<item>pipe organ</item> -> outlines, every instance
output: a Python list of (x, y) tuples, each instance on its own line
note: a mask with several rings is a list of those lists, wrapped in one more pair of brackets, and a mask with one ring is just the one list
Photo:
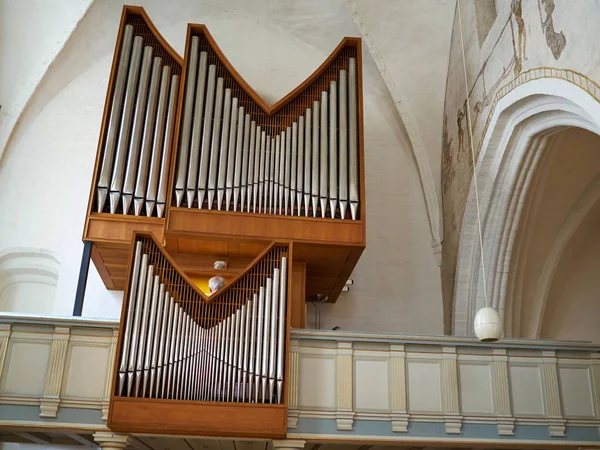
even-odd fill
[(358, 219), (359, 213), (358, 127), (356, 48), (345, 48), (314, 82), (291, 102), (267, 115), (244, 90), (214, 52), (204, 34), (192, 34), (187, 49), (183, 109), (177, 152), (173, 206), (266, 214)]
[(256, 403), (283, 403), (287, 312), (288, 246), (281, 244), (272, 244), (247, 272), (241, 276), (224, 291), (207, 298), (174, 266), (151, 237), (136, 237), (128, 295), (124, 304), (124, 327), (115, 395), (126, 397)]
[[(107, 425), (115, 432), (196, 435), (276, 439), (285, 437), (287, 428), (289, 327), (305, 327), (305, 298), (316, 293), (336, 302), (366, 245), (361, 41), (357, 38), (346, 38), (307, 80), (271, 107), (238, 75), (204, 25), (188, 25), (184, 58), (180, 57), (160, 34), (141, 7), (125, 6), (118, 32), (100, 132), (83, 238), (92, 242), (91, 257), (107, 289), (124, 290), (124, 296)], [(202, 290), (209, 277), (216, 275), (215, 260), (228, 262), (218, 273), (227, 283), (212, 296)]]

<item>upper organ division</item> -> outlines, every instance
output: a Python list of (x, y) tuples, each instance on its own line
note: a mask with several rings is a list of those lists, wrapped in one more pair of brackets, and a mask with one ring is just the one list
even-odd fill
[(225, 58), (204, 26), (190, 24), (183, 63), (152, 27), (138, 15), (126, 11), (117, 44), (100, 143), (92, 212), (163, 218), (168, 206), (275, 215), (286, 215), (338, 219), (360, 219), (361, 141), (362, 126), (359, 90), (360, 80), (360, 39), (346, 38), (322, 66), (304, 83), (271, 108), (249, 87)]
[(270, 109), (243, 88), (210, 44), (205, 32), (190, 35), (186, 52), (185, 90), (180, 125), (173, 206), (267, 214), (358, 219), (359, 199), (357, 70), (356, 47), (349, 46), (341, 49), (313, 82), (293, 92), (293, 98)]

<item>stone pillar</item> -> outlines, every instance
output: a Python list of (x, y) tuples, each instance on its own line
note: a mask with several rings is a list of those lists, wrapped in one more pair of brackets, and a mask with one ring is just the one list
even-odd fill
[(511, 412), (511, 403), (509, 383), (508, 358), (506, 349), (493, 349), (492, 376), (492, 384), (494, 411), (497, 417), (498, 422), (497, 426), (498, 434), (502, 436), (510, 436), (514, 435), (514, 418)]
[(273, 450), (302, 450), (307, 442), (303, 440), (298, 440), (287, 439), (283, 440), (272, 440), (272, 446)]
[(445, 432), (449, 434), (461, 434), (462, 418), (460, 414), (457, 358), (456, 347), (443, 347), (442, 354), (442, 362), (441, 366), (442, 372), (442, 403), (445, 426)]
[[(594, 392), (594, 404), (597, 418), (600, 418), (600, 352), (596, 352), (591, 355), (592, 361), (591, 372), (592, 376), (592, 380)], [(600, 426), (599, 428), (599, 434), (600, 432)]]
[(562, 410), (560, 396), (560, 390), (558, 382), (557, 363), (556, 352), (552, 350), (542, 352), (542, 381), (545, 411), (549, 425), (548, 424), (549, 432), (551, 437), (565, 437), (566, 421), (562, 415)]
[(116, 364), (115, 358), (116, 354), (116, 349), (118, 338), (118, 329), (113, 331), (113, 335), (111, 341), (109, 352), (109, 362), (107, 365), (106, 379), (105, 381), (104, 398), (102, 402), (102, 420), (107, 421), (110, 399), (111, 395), (112, 381), (114, 365)]
[(127, 435), (109, 432), (97, 432), (93, 434), (94, 439), (102, 450), (107, 449), (124, 449), (127, 447), (129, 436)]
[(403, 344), (397, 345), (393, 343), (390, 347), (390, 394), (391, 410), (392, 432), (408, 432), (408, 422), (409, 416), (407, 410), (406, 368), (406, 358), (405, 347)]
[(298, 354), (299, 344), (298, 340), (291, 339), (290, 342), (289, 365), (288, 390), (288, 429), (296, 429), (299, 415), (299, 367), (298, 363), (299, 353)]
[(351, 342), (338, 342), (337, 355), (337, 385), (336, 412), (337, 430), (351, 431), (353, 428), (353, 419), (355, 414), (353, 410), (353, 350)]
[(11, 332), (11, 324), (0, 324), (0, 379), (2, 376), (3, 368), (5, 359), (7, 352), (9, 340)]
[(62, 384), (69, 339), (70, 335), (70, 328), (57, 326), (54, 331), (46, 376), (43, 396), (40, 401), (40, 417), (45, 418), (56, 418), (57, 413), (60, 401), (61, 386)]

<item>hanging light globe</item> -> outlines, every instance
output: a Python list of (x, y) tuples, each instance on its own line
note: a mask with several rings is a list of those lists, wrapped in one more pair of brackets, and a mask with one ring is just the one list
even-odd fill
[(490, 307), (482, 307), (476, 314), (474, 321), (474, 330), (478, 339), (483, 342), (494, 342), (501, 338), (503, 331), (503, 321), (499, 313), (494, 309)]

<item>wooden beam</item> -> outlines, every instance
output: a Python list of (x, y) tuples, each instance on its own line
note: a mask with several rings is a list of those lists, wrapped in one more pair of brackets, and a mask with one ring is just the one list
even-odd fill
[(38, 444), (52, 444), (52, 440), (48, 437), (42, 434), (38, 433), (35, 434), (26, 432), (13, 432), (14, 434), (23, 438), (33, 443)]
[(96, 448), (98, 447), (98, 445), (92, 438), (88, 438), (84, 436), (73, 433), (67, 433), (66, 436), (73, 440), (74, 440), (85, 446)]

